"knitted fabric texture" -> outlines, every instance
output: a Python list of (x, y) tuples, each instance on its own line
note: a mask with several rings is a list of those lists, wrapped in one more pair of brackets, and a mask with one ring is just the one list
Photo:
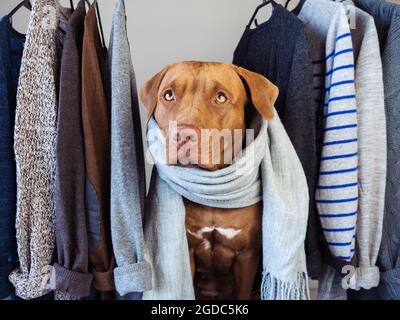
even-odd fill
[(111, 83), (111, 214), (112, 242), (117, 265), (114, 271), (116, 289), (121, 296), (133, 292), (140, 292), (151, 289), (151, 275), (150, 266), (144, 259), (144, 241), (142, 217), (144, 213), (146, 187), (145, 182), (145, 169), (139, 107), (134, 70), (132, 64), (126, 26), (125, 6), (123, 0), (118, 0), (114, 14), (109, 51)]
[(387, 153), (386, 138), (386, 119), (384, 101), (383, 77), (381, 56), (379, 50), (379, 42), (376, 28), (372, 17), (358, 8), (351, 2), (345, 2), (347, 10), (355, 15), (356, 27), (351, 29), (354, 51), (356, 70), (355, 77), (356, 83), (358, 127), (358, 163), (359, 171), (358, 175), (359, 193), (356, 247), (357, 269), (354, 289), (362, 288), (369, 289), (378, 285), (379, 281), (379, 270), (376, 265), (382, 234), (386, 180)]
[(156, 164), (149, 194), (149, 206), (146, 218), (145, 237), (148, 258), (152, 265), (153, 277), (153, 289), (143, 293), (143, 299), (194, 299), (194, 295), (185, 225), (185, 208), (182, 200), (182, 196), (194, 202), (212, 207), (233, 208), (245, 207), (263, 200), (262, 236), (263, 258), (263, 276), (261, 288), (261, 297), (268, 300), (295, 299), (309, 299), (309, 295), (304, 246), (308, 212), (308, 192), (306, 179), (301, 164), (277, 114), (276, 118), (269, 122), (257, 117), (253, 123), (256, 138), (235, 159), (231, 166), (212, 172), (196, 168), (187, 168), (165, 165), (165, 140), (154, 119), (150, 120), (148, 126), (148, 145)]
[(316, 125), (309, 125), (316, 122), (318, 104), (314, 100), (313, 77), (313, 66), (311, 62), (309, 43), (306, 37), (305, 25), (300, 19), (280, 5), (272, 2), (273, 9), (271, 18), (254, 29), (247, 26), (235, 50), (233, 63), (252, 71), (262, 74), (279, 88), (279, 94), (275, 106), (278, 113), (300, 160), (307, 178), (310, 195), (309, 215), (305, 247), (306, 251), (308, 272), (310, 277), (318, 278), (321, 267), (320, 224), (315, 203), (315, 190), (318, 174)]
[(16, 229), (19, 263), (19, 268), (13, 271), (9, 278), (15, 287), (17, 296), (26, 299), (31, 299), (39, 297), (45, 294), (45, 287), (50, 275), (53, 252), (55, 244), (54, 225), (54, 185), (56, 161), (56, 140), (57, 100), (56, 90), (57, 50), (57, 37), (59, 13), (58, 1), (54, 0), (34, 1), (27, 33), (26, 42), (23, 55), (17, 98), (14, 141), (17, 171), (17, 206)]

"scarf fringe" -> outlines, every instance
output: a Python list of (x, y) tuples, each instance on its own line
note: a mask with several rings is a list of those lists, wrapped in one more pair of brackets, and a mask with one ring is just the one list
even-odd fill
[(297, 278), (295, 282), (285, 282), (281, 280), (276, 278), (269, 273), (264, 272), (263, 275), (261, 287), (261, 300), (310, 300), (309, 285), (307, 274), (304, 272), (297, 272)]

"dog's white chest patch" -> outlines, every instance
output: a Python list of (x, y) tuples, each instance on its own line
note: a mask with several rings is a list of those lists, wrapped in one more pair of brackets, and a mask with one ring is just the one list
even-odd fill
[(224, 236), (228, 239), (232, 239), (236, 237), (241, 231), (241, 229), (227, 228), (216, 228), (216, 229), (220, 234)]
[[(228, 239), (232, 239), (236, 237), (242, 231), (241, 229), (229, 228), (223, 228), (212, 226), (208, 227), (204, 227), (194, 232), (188, 229), (187, 230), (188, 233), (193, 236), (197, 239), (201, 240), (204, 239), (204, 233), (209, 233), (214, 231), (215, 230), (222, 235)], [(209, 249), (210, 245), (208, 240), (207, 242), (203, 242), (206, 249)]]
[(200, 229), (199, 228), (196, 232), (190, 231), (192, 230), (187, 229), (187, 232), (193, 236), (197, 239), (202, 240), (200, 239), (204, 239), (203, 233), (209, 233), (215, 230), (215, 227), (204, 227)]
[(205, 239), (204, 239), (202, 243), (204, 246), (204, 248), (205, 250), (209, 250), (211, 248), (211, 244), (209, 240)]

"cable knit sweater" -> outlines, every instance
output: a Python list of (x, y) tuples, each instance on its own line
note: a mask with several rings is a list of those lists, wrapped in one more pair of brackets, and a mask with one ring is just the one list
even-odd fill
[(31, 14), (22, 61), (17, 98), (14, 139), (14, 143), (17, 171), (17, 210), (16, 227), (19, 262), (19, 268), (13, 271), (9, 278), (15, 287), (17, 296), (26, 299), (36, 298), (45, 294), (45, 287), (51, 271), (50, 265), (55, 244), (54, 227), (54, 192), (56, 140), (57, 98), (56, 92), (57, 48), (57, 37), (59, 13), (59, 8), (57, 0), (42, 0), (34, 2)]

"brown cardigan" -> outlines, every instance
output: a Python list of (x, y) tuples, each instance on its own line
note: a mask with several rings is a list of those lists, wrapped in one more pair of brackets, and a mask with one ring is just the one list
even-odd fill
[(97, 26), (95, 3), (88, 10), (85, 20), (85, 27), (83, 45), (82, 72), (82, 113), (86, 168), (86, 210), (87, 214), (90, 270), (94, 276), (94, 288), (100, 292), (100, 299), (106, 299), (112, 298), (114, 287), (113, 271), (115, 264), (112, 249), (110, 229), (109, 201), (110, 195), (110, 148), (109, 115), (106, 96), (107, 62), (107, 50), (102, 46)]

